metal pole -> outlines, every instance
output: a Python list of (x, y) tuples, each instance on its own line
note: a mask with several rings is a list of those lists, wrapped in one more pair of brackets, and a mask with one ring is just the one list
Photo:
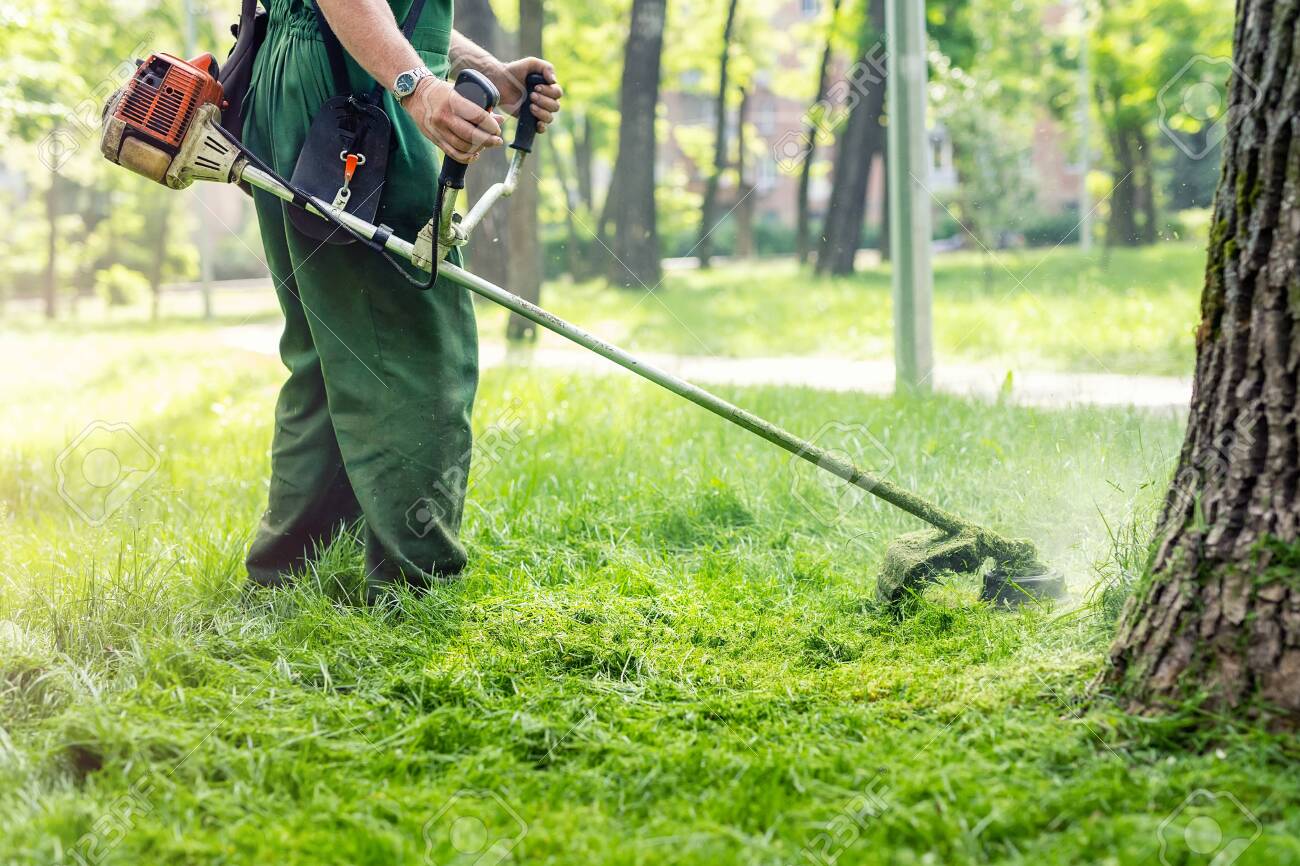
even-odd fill
[[(212, 229), (210, 217), (210, 206), (206, 192), (206, 186), (202, 186), (195, 192), (200, 198), (199, 225), (197, 244), (199, 253), (200, 275), (200, 290), (202, 302), (202, 314), (204, 319), (210, 319), (214, 316), (212, 290)], [(183, 0), (184, 16), (184, 33), (187, 59), (196, 56), (196, 39), (193, 0)]]
[(812, 464), (947, 532), (956, 533), (971, 528), (964, 520), (884, 478), (862, 470), (852, 464), (729, 402), (660, 368), (648, 363), (506, 290), (455, 265), (443, 261), (439, 266), (439, 276), (454, 282), (670, 391)]
[[(364, 237), (373, 239), (378, 232), (377, 227), (354, 215), (333, 207), (317, 197), (308, 197), (306, 209), (323, 217), (334, 219), (344, 224)], [(254, 166), (246, 165), (238, 170), (238, 178), (253, 186), (273, 194), (285, 201), (294, 201), (294, 194), (274, 177)], [(384, 248), (415, 264), (416, 255), (415, 245), (393, 234), (389, 234), (384, 242)]]
[(928, 389), (933, 366), (932, 319), (932, 241), (929, 184), (930, 153), (926, 124), (926, 69), (924, 0), (886, 0), (887, 64), (889, 208), (894, 316), (896, 387), (900, 390)]
[(1088, 184), (1091, 154), (1090, 147), (1091, 130), (1090, 115), (1090, 36), (1087, 0), (1079, 0), (1080, 34), (1077, 106), (1080, 141), (1079, 148), (1080, 177), (1079, 182), (1080, 235), (1079, 244), (1081, 251), (1088, 252), (1092, 247), (1092, 205)]
[[(948, 533), (968, 531), (974, 527), (958, 516), (879, 476), (863, 470), (827, 451), (687, 381), (644, 361), (514, 294), (449, 262), (443, 261), (438, 266), (438, 275), (506, 308), (514, 314), (548, 329), (783, 449), (797, 457), (858, 487)], [(287, 200), (293, 199), (293, 193), (274, 177), (253, 166), (244, 166), (238, 173), (242, 180)], [(361, 219), (332, 207), (320, 199), (311, 198), (307, 208), (322, 214), (329, 213), (366, 237), (373, 238), (377, 228)], [(385, 248), (412, 262), (417, 258), (414, 245), (391, 234), (385, 240)]]

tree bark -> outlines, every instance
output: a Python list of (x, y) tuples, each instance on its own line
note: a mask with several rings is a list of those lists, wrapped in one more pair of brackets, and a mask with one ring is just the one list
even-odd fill
[(800, 264), (806, 264), (810, 254), (810, 185), (812, 168), (816, 152), (818, 124), (814, 115), (818, 105), (824, 100), (829, 83), (830, 64), (833, 56), (833, 35), (842, 0), (834, 0), (825, 42), (819, 65), (816, 93), (807, 113), (807, 120), (804, 132), (803, 153), (801, 159), (797, 204), (796, 237), (796, 254)]
[[(504, 257), (508, 261), (509, 287), (519, 296), (534, 303), (539, 303), (543, 272), (543, 265), (538, 223), (539, 183), (536, 165), (526, 164), (520, 175), (516, 189), (508, 201), (508, 234), (510, 242)], [(541, 0), (519, 0), (520, 24), (518, 38), (518, 56), (543, 56), (543, 30), (544, 20)], [(535, 341), (537, 334), (537, 325), (513, 312), (508, 319), (506, 336), (509, 341)], [(525, 105), (520, 111), (530, 110)]]
[[(508, 200), (487, 213), (475, 231), (475, 246), (468, 251), (475, 273), (498, 285), (510, 286), (509, 260), (510, 256), (509, 214), (512, 203)], [(456, 29), (494, 55), (500, 57), (508, 51), (507, 39), (491, 6), (490, 0), (455, 0), (455, 23)], [(466, 173), (465, 201), (476, 202), (487, 188), (504, 176), (508, 160), (508, 149), (493, 148), (485, 151), (472, 169)]]
[(660, 88), (661, 59), (666, 13), (666, 0), (633, 0), (630, 30), (624, 53), (624, 65), (620, 87), (620, 122), (618, 152), (599, 230), (603, 237), (605, 224), (612, 220), (615, 229), (611, 247), (614, 259), (609, 265), (609, 278), (614, 284), (629, 287), (654, 288), (661, 279), (661, 260), (657, 230), (655, 201), (656, 159), (655, 120)]
[[(821, 274), (847, 275), (854, 273), (854, 260), (861, 241), (871, 164), (883, 145), (885, 135), (880, 120), (884, 107), (885, 82), (881, 81), (865, 88), (865, 92), (854, 88), (857, 100), (853, 106), (838, 145), (833, 172), (832, 195), (824, 222), (816, 269)], [(884, 32), (884, 0), (871, 0), (862, 34), (859, 59), (864, 64), (869, 64), (877, 35)]]
[(1166, 498), (1149, 578), (1129, 603), (1101, 681), (1132, 711), (1152, 711), (1198, 701), (1204, 709), (1267, 716), (1273, 723), (1300, 725), (1300, 499), (1300, 419), (1297, 412), (1300, 353), (1300, 107), (1300, 0), (1240, 0), (1234, 39), (1236, 66), (1242, 71), (1229, 84), (1228, 131), (1210, 235), (1190, 418), (1177, 472)]
[(723, 30), (719, 64), (719, 83), (715, 108), (715, 138), (713, 168), (707, 182), (701, 209), (701, 218), (696, 249), (700, 269), (709, 269), (713, 246), (712, 236), (716, 227), (718, 192), (722, 176), (728, 166), (727, 114), (726, 109), (728, 82), (729, 56), (738, 4), (738, 0), (730, 0)]

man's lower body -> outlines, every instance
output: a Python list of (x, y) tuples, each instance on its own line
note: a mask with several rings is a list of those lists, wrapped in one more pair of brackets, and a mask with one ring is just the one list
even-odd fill
[[(317, 551), (358, 520), (364, 531), (366, 584), (371, 596), (394, 584), (426, 585), (460, 572), (467, 558), (458, 538), (471, 450), (470, 414), (477, 384), (477, 338), (472, 301), (466, 289), (441, 282), (423, 293), (411, 286), (378, 255), (356, 243), (340, 247), (311, 240), (291, 226), (281, 200), (260, 191), (254, 196), (265, 252), (285, 320), (280, 352), (289, 374), (277, 401), (268, 508), (247, 557), (249, 577), (256, 584), (275, 586), (306, 568)], [(259, 57), (245, 138), (248, 146), (288, 177), (312, 113), (327, 94), (319, 93), (324, 56), (290, 27), (271, 31)], [(394, 117), (394, 145), (380, 219), (409, 238), (432, 211), (434, 164), (430, 147), (404, 117)]]

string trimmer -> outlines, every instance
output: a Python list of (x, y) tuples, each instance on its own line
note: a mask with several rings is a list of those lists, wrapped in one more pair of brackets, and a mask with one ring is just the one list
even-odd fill
[[(247, 184), (289, 201), (335, 224), (386, 257), (411, 281), (424, 286), (439, 275), (613, 362), (929, 524), (931, 529), (900, 536), (888, 546), (876, 592), (883, 601), (896, 602), (942, 573), (984, 573), (983, 597), (997, 603), (1014, 603), (1028, 598), (1060, 595), (1064, 580), (1040, 563), (1032, 543), (1007, 538), (969, 522), (886, 479), (862, 469), (705, 390), (649, 364), (446, 260), (449, 251), (465, 244), (476, 225), (497, 200), (512, 194), (537, 130), (530, 112), (524, 109), (511, 147), (515, 150), (504, 180), (492, 186), (462, 219), (455, 209), (467, 166), (446, 158), (439, 179), (433, 215), (412, 243), (347, 212), (346, 184), (354, 167), (341, 159), (341, 194), (329, 202), (294, 188), (218, 124), (223, 97), (210, 54), (189, 63), (166, 54), (154, 54), (139, 65), (133, 78), (106, 104), (101, 148), (108, 160), (174, 189), (183, 189), (196, 180)], [(457, 76), (456, 92), (490, 111), (500, 98), (488, 79), (469, 70)], [(419, 281), (391, 258), (398, 257), (429, 276)], [(525, 82), (529, 91), (543, 82), (538, 75)]]

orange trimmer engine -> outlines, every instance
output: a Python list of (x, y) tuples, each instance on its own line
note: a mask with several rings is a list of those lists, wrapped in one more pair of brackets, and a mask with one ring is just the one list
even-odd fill
[(235, 182), (244, 162), (239, 146), (218, 126), (224, 102), (222, 86), (217, 79), (217, 61), (208, 53), (188, 62), (164, 53), (156, 53), (137, 63), (136, 71), (127, 84), (111, 96), (104, 110), (101, 150), (108, 160), (173, 189), (187, 188), (194, 180)]

